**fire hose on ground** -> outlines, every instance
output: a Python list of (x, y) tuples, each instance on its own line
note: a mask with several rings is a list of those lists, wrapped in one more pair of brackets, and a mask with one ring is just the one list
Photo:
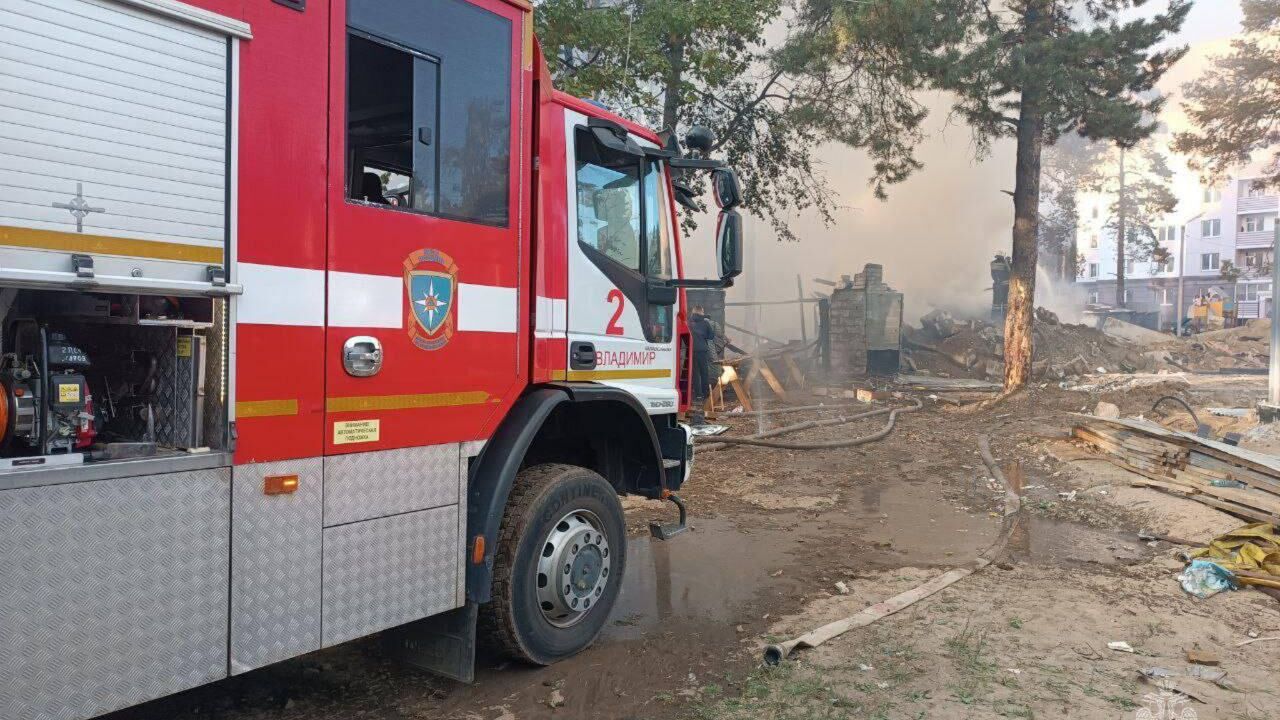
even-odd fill
[(768, 665), (776, 665), (798, 648), (814, 648), (853, 629), (867, 626), (883, 618), (896, 613), (987, 567), (1001, 554), (1021, 520), (1021, 497), (1017, 489), (1011, 486), (996, 464), (990, 450), (989, 437), (984, 435), (979, 437), (979, 452), (991, 475), (1004, 486), (1006, 498), (1001, 532), (995, 543), (966, 566), (951, 570), (915, 588), (868, 607), (851, 616), (828, 624), (786, 642), (768, 645), (764, 651), (764, 662)]
[[(881, 440), (893, 431), (899, 414), (914, 412), (919, 410), (924, 406), (920, 400), (912, 398), (913, 406), (890, 408), (883, 408), (849, 416), (842, 416), (816, 421), (808, 421), (775, 429), (744, 438), (718, 438), (713, 442), (698, 447), (698, 452), (709, 452), (733, 445), (744, 445), (789, 450), (814, 450), (847, 448)], [(773, 441), (766, 439), (813, 428), (846, 424), (858, 420), (887, 414), (889, 418), (885, 426), (880, 430), (870, 435), (851, 439), (809, 443), (786, 443)]]

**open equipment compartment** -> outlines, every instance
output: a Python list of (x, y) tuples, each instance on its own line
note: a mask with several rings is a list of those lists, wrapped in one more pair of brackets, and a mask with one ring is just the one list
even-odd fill
[(21, 471), (80, 471), (86, 467), (152, 459), (177, 461), (229, 452), (226, 298), (90, 293), (9, 288), (0, 289), (0, 488)]

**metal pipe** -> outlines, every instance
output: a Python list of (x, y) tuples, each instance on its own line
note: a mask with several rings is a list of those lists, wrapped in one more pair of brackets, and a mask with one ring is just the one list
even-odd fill
[(1185, 224), (1181, 227), (1179, 247), (1178, 272), (1178, 285), (1175, 332), (1175, 336), (1182, 337), (1185, 308), (1184, 291), (1185, 261), (1185, 244), (1187, 225)]
[[(803, 304), (798, 305), (800, 324), (800, 330), (802, 343), (807, 344), (807, 325), (806, 312)], [(801, 275), (796, 275), (798, 299), (801, 301), (805, 301)]]
[(1269, 368), (1269, 402), (1274, 405), (1280, 405), (1280, 313), (1277, 312), (1280, 307), (1277, 297), (1280, 293), (1280, 246), (1280, 220), (1277, 220), (1275, 230), (1275, 242), (1273, 246), (1272, 269), (1272, 291), (1271, 334)]
[[(768, 440), (758, 436), (749, 438), (718, 438), (715, 445), (743, 445), (786, 450), (816, 450), (849, 448), (878, 441), (886, 437), (894, 430), (898, 415), (917, 411), (923, 408), (923, 404), (918, 398), (911, 398), (913, 405), (888, 409), (888, 421), (880, 430), (869, 435), (851, 439), (830, 441), (803, 443), (790, 443)], [(822, 421), (811, 426), (846, 424), (854, 418), (837, 418), (830, 421)], [(789, 427), (788, 432), (793, 432), (809, 424)], [(878, 413), (862, 413), (863, 417)]]

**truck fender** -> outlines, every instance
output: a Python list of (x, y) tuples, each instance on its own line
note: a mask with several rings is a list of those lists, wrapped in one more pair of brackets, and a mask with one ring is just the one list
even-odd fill
[[(639, 441), (647, 448), (652, 447), (653, 463), (647, 470), (653, 473), (652, 477), (637, 478), (636, 483), (646, 479), (655, 487), (663, 487), (662, 451), (653, 424), (644, 408), (634, 396), (620, 389), (592, 384), (563, 383), (538, 387), (525, 394), (514, 404), (482, 451), (472, 462), (469, 472), (467, 516), (467, 561), (466, 586), (468, 599), (477, 603), (487, 603), (491, 597), (492, 568), (505, 507), (516, 477), (530, 448), (549, 417), (561, 405), (606, 402), (615, 403), (630, 409), (647, 429), (648, 439)], [(472, 562), (476, 538), (484, 537), (484, 557), (482, 563)]]

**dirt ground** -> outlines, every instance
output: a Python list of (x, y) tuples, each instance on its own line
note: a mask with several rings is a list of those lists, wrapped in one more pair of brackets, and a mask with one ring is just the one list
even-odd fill
[[(1188, 500), (1129, 486), (1125, 472), (1064, 442), (1073, 413), (1107, 399), (1128, 414), (1148, 413), (1155, 398), (1173, 389), (1200, 407), (1248, 406), (1265, 392), (1265, 377), (1210, 375), (1140, 380), (1135, 376), (1095, 378), (1070, 391), (1049, 383), (983, 411), (926, 400), (923, 411), (901, 416), (896, 432), (882, 442), (851, 449), (806, 452), (742, 447), (700, 454), (687, 492), (693, 531), (664, 544), (647, 538), (647, 521), (674, 515), (658, 503), (626, 501), (631, 532), (623, 597), (602, 637), (590, 650), (558, 666), (536, 669), (483, 657), (474, 686), (445, 681), (383, 658), (376, 638), (326, 650), (108, 717), (112, 720), (332, 720), (604, 718), (1133, 718), (1152, 707), (1188, 707), (1200, 718), (1280, 718), (1278, 641), (1237, 646), (1251, 635), (1280, 635), (1280, 603), (1256, 591), (1231, 592), (1200, 602), (1180, 590), (1175, 545), (1139, 541), (1138, 529), (1203, 541), (1244, 522)], [(855, 612), (973, 559), (998, 537), (1003, 495), (977, 454), (977, 438), (988, 432), (998, 461), (1018, 464), (1025, 479), (1024, 524), (1000, 562), (895, 615), (768, 669), (759, 662), (762, 646)], [(1219, 654), (1225, 682), (1186, 677), (1189, 648)], [(883, 417), (791, 436), (808, 441), (862, 436), (880, 428)], [(721, 414), (735, 436), (775, 423)], [(1173, 672), (1178, 696), (1142, 676), (1144, 667)], [(1254, 432), (1258, 449), (1280, 450), (1278, 436)], [(777, 417), (781, 425), (817, 417), (812, 413)], [(1107, 649), (1115, 640), (1128, 643), (1133, 653)], [(1215, 427), (1244, 420), (1215, 418)]]

